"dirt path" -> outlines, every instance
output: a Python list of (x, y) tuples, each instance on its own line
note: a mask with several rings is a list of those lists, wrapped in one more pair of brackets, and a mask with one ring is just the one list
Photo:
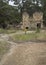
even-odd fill
[(29, 42), (17, 44), (11, 41), (9, 41), (9, 35), (5, 34), (7, 35), (1, 35), (0, 39), (1, 41), (1, 39), (6, 41), (10, 43), (11, 45), (11, 47), (8, 53), (4, 55), (0, 63), (0, 65), (46, 65), (46, 43), (40, 43), (42, 44), (38, 43), (33, 43), (35, 42), (31, 43), (33, 42)]
[(15, 45), (12, 45), (11, 49), (10, 49), (8, 54), (7, 54), (3, 57), (1, 62), (0, 65), (46, 65), (46, 44), (45, 43), (39, 44), (41, 43), (36, 44), (38, 43), (31, 44), (33, 43), (29, 42), (28, 43), (24, 43), (23, 45), (23, 43)]
[[(7, 34), (3, 35), (2, 33), (0, 36), (0, 41), (5, 41), (9, 43), (10, 44), (11, 44), (9, 52), (7, 53), (3, 56), (1, 62), (0, 60), (0, 65), (3, 65), (4, 63), (7, 59), (13, 52), (16, 45), (17, 44), (11, 41), (9, 41), (9, 35)], [(11, 35), (12, 35), (12, 34), (11, 33)]]
[(5, 54), (0, 62), (0, 65), (3, 65), (11, 54), (12, 54), (14, 49), (14, 45), (12, 46), (11, 47), (8, 53)]

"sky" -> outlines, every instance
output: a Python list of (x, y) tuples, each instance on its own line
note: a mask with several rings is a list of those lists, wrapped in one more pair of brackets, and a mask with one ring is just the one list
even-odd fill
[(14, 3), (14, 1), (9, 1), (9, 5), (15, 6)]
[[(16, 6), (18, 6), (14, 4), (14, 1), (9, 1), (9, 5)], [(20, 0), (20, 5), (22, 2), (22, 0)]]
[[(9, 1), (9, 5), (13, 6), (17, 6), (19, 5), (15, 5), (14, 2), (15, 1)], [(31, 2), (36, 4), (38, 2), (35, 1), (34, 3), (33, 1)], [(18, 3), (22, 4), (22, 0), (20, 0), (20, 2)], [(39, 1), (39, 6), (42, 6), (40, 3)]]

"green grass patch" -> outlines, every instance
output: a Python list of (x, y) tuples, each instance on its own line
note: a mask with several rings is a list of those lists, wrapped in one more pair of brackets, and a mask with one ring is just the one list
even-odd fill
[(33, 33), (21, 34), (15, 34), (12, 36), (11, 37), (13, 41), (24, 41), (37, 40), (46, 40), (46, 32), (41, 32), (39, 33)]
[(10, 49), (10, 44), (4, 41), (0, 41), (0, 61), (2, 57), (7, 51), (8, 53), (9, 47)]
[(7, 34), (19, 32), (24, 31), (22, 30), (11, 29), (4, 29), (0, 28), (0, 34)]
[(3, 34), (1, 33), (6, 34), (15, 33), (17, 31), (14, 29), (7, 29), (9, 30), (5, 29), (0, 29), (0, 34)]

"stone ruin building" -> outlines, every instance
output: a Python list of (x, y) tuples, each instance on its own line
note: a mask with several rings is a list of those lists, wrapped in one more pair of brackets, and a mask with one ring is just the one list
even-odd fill
[(26, 12), (23, 12), (22, 19), (22, 24), (21, 28), (23, 29), (27, 27), (30, 29), (36, 29), (37, 28), (37, 24), (40, 23), (41, 25), (41, 29), (43, 26), (43, 13), (41, 12), (35, 12), (31, 15), (33, 16), (28, 16), (30, 15)]

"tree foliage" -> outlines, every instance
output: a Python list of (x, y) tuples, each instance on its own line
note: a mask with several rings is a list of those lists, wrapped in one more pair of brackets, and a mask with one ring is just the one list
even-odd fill
[(20, 23), (21, 19), (21, 16), (17, 9), (14, 8), (16, 7), (13, 7), (7, 4), (6, 2), (0, 1), (0, 27), (3, 27), (4, 28), (10, 24), (15, 24)]
[[(21, 22), (21, 19), (22, 19), (22, 14), (25, 8), (30, 15), (32, 15), (33, 12), (35, 12), (35, 11), (42, 11), (44, 15), (44, 24), (46, 25), (46, 0), (22, 0), (20, 4), (20, 0), (11, 0), (11, 1), (14, 1), (15, 5), (18, 5), (18, 7), (16, 8), (16, 6), (10, 6), (8, 3), (9, 3), (10, 0), (0, 0), (0, 27), (4, 27), (10, 25), (10, 24), (15, 25)], [(39, 2), (42, 6), (39, 6)], [(36, 1), (36, 2), (35, 1)], [(35, 2), (35, 3), (34, 2)], [(18, 11), (19, 11), (19, 12)]]

